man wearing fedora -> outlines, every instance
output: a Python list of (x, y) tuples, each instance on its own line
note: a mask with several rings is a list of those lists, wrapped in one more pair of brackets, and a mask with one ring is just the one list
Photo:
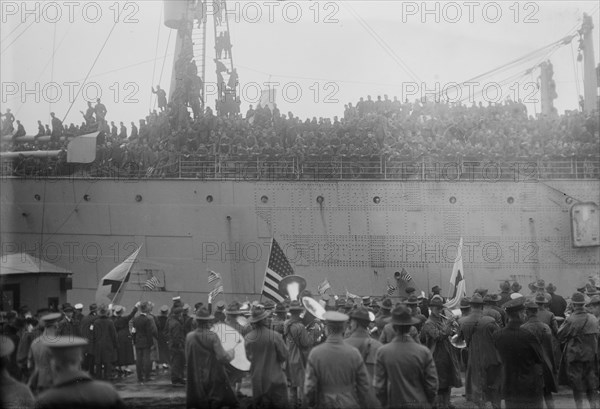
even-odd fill
[(352, 408), (371, 407), (368, 400), (370, 388), (369, 376), (366, 367), (358, 350), (344, 342), (343, 334), (345, 329), (345, 324), (349, 317), (345, 314), (333, 311), (325, 312), (323, 317), (328, 335), (326, 341), (311, 350), (308, 358), (304, 391), (307, 405), (319, 408)]
[(116, 329), (113, 320), (109, 318), (109, 312), (107, 306), (101, 305), (98, 311), (98, 318), (94, 322), (92, 333), (92, 341), (94, 358), (95, 374), (100, 379), (109, 380), (112, 376), (112, 364), (117, 358), (117, 352), (118, 346)]
[(238, 402), (225, 369), (225, 365), (233, 360), (235, 353), (234, 349), (225, 351), (217, 334), (211, 330), (214, 319), (206, 307), (202, 307), (195, 313), (196, 329), (186, 335), (185, 353), (187, 368), (186, 397), (186, 408), (208, 408), (237, 407)]
[(551, 297), (548, 308), (556, 317), (565, 317), (565, 311), (567, 307), (567, 303), (565, 299), (561, 296), (555, 293), (557, 289), (553, 283), (549, 283), (546, 288), (546, 290)]
[(597, 392), (598, 386), (598, 379), (596, 371), (598, 347), (598, 336), (599, 330), (598, 321), (594, 315), (588, 313), (584, 310), (585, 298), (581, 292), (575, 292), (572, 297), (573, 312), (565, 321), (559, 329), (558, 338), (562, 345), (566, 344), (563, 355), (563, 359), (566, 365), (566, 372), (573, 394), (577, 409), (581, 409), (583, 405), (583, 396), (586, 395), (591, 408), (598, 408)]
[(484, 303), (483, 314), (485, 316), (490, 316), (495, 320), (499, 327), (504, 327), (505, 323), (505, 319), (503, 316), (504, 314), (499, 312), (497, 306), (496, 308), (496, 303), (500, 300), (500, 296), (495, 294), (486, 294), (483, 298)]
[[(526, 321), (521, 327), (533, 334), (541, 345), (544, 360), (543, 364), (544, 374), (544, 400), (548, 409), (555, 409), (552, 393), (558, 392), (558, 386), (555, 374), (555, 366), (552, 338), (552, 332), (549, 326), (541, 321), (538, 316), (539, 304), (533, 300), (531, 300), (525, 303)], [(536, 299), (540, 298), (545, 299), (544, 294), (537, 294)]]
[(91, 376), (95, 376), (94, 365), (93, 346), (91, 342), (92, 338), (93, 325), (94, 321), (98, 318), (97, 313), (97, 304), (93, 303), (89, 305), (89, 314), (82, 318), (80, 325), (80, 332), (83, 338), (84, 338), (89, 342), (84, 348), (84, 358), (82, 364), (82, 369), (90, 372)]
[(184, 385), (184, 363), (185, 359), (184, 352), (186, 333), (184, 329), (183, 310), (181, 307), (175, 307), (168, 319), (166, 326), (167, 341), (169, 349), (169, 360), (171, 376), (171, 381), (172, 385)]
[(470, 300), (471, 311), (467, 316), (459, 320), (459, 337), (466, 341), (468, 352), (468, 361), (465, 388), (467, 399), (472, 401), (480, 408), (484, 408), (487, 401), (491, 402), (494, 409), (500, 409), (501, 399), (499, 394), (502, 369), (502, 362), (494, 344), (494, 335), (500, 329), (493, 317), (483, 316), (483, 297), (476, 292)]
[(259, 304), (253, 308), (249, 320), (253, 328), (244, 338), (246, 355), (251, 364), (250, 371), (252, 383), (252, 397), (257, 407), (264, 407), (283, 408), (288, 406), (287, 379), (281, 365), (287, 360), (288, 352), (281, 335), (269, 328), (267, 320), (271, 313)]
[(496, 334), (495, 345), (502, 359), (504, 371), (502, 389), (506, 409), (534, 409), (541, 408), (543, 404), (544, 364), (542, 348), (536, 337), (530, 332), (521, 328), (525, 315), (525, 296), (507, 302), (504, 306), (508, 316), (508, 324)]
[(384, 298), (380, 303), (380, 309), (375, 319), (375, 324), (377, 328), (377, 335), (380, 337), (388, 320), (391, 315), (391, 311), (393, 306), (392, 300), (389, 298)]
[(511, 286), (509, 281), (504, 281), (499, 285), (500, 293), (499, 292), (500, 299), (497, 304), (501, 306), (512, 298), (510, 298)]
[(450, 402), (450, 398), (451, 388), (462, 386), (458, 353), (457, 349), (450, 343), (449, 337), (454, 335), (454, 331), (451, 319), (443, 318), (442, 315), (444, 308), (443, 299), (439, 296), (435, 296), (430, 300), (429, 307), (431, 312), (420, 333), (420, 339), (423, 345), (427, 346), (431, 350), (437, 371), (438, 377), (438, 386), (436, 406), (437, 409), (448, 409)]
[(140, 314), (133, 319), (134, 343), (136, 350), (136, 370), (138, 383), (142, 383), (150, 381), (151, 364), (150, 351), (154, 343), (154, 339), (158, 337), (157, 328), (154, 319), (149, 316), (150, 307), (147, 301), (140, 304)]
[(410, 333), (411, 327), (420, 323), (419, 319), (411, 314), (410, 310), (404, 305), (399, 305), (392, 312), (390, 322), (397, 336), (391, 342), (383, 346), (377, 351), (375, 375), (373, 382), (377, 397), (385, 408), (422, 408), (427, 409), (431, 408), (434, 402), (438, 388), (438, 379), (437, 372), (431, 351), (426, 347), (416, 343)]
[(62, 309), (64, 316), (58, 324), (58, 335), (67, 335), (80, 337), (80, 327), (78, 322), (74, 318), (74, 310), (70, 303), (64, 303)]
[(87, 344), (87, 340), (77, 337), (71, 337), (59, 336), (60, 337), (45, 342), (46, 346), (51, 352), (51, 363), (54, 380), (53, 386), (39, 395), (35, 407), (41, 409), (68, 408), (113, 408), (118, 409), (127, 407), (113, 386), (108, 383), (94, 380), (87, 373), (80, 370), (82, 355), (82, 348)]

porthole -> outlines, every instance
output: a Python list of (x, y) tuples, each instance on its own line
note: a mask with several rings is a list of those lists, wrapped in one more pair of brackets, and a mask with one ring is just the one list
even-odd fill
[(136, 203), (137, 202), (141, 202), (142, 200), (142, 196), (138, 194), (138, 195), (135, 196)]
[(455, 204), (457, 200), (456, 197), (452, 196), (453, 197), (450, 197), (449, 201), (451, 204)]
[(213, 202), (213, 197), (212, 195), (208, 195), (207, 197), (206, 195), (206, 201), (209, 203)]

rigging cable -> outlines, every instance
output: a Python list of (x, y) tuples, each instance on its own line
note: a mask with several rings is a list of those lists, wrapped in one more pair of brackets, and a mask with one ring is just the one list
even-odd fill
[(164, 55), (163, 57), (163, 61), (162, 65), (159, 80), (159, 84), (162, 80), (162, 78), (168, 50), (170, 42), (171, 35), (173, 30), (169, 30), (169, 35), (168, 37)]
[(574, 48), (574, 44), (571, 44), (571, 48), (572, 60), (574, 74), (576, 87), (576, 96), (577, 104), (579, 100), (579, 96), (581, 95), (579, 81), (580, 81), (577, 68), (576, 59), (573, 48)]
[(17, 37), (0, 52), (0, 56), (1, 55), (13, 44), (26, 32), (27, 32), (30, 27), (35, 23), (35, 18)]
[[(118, 19), (113, 25), (104, 42), (94, 61), (87, 74), (83, 82), (85, 84), (90, 74), (101, 55), (116, 26), (117, 27)], [(78, 91), (70, 105), (65, 115), (61, 121), (64, 122), (69, 113), (81, 92), (84, 87), (82, 85), (78, 90)]]
[[(156, 62), (158, 54), (159, 44), (160, 35), (160, 31), (162, 24), (162, 16), (163, 10), (161, 7), (161, 12), (159, 18), (159, 26), (157, 30), (156, 44), (155, 51), (155, 55), (152, 74), (151, 83), (152, 88), (153, 86), (155, 76), (156, 66)], [(152, 107), (152, 99), (153, 101), (152, 94), (151, 95), (149, 103), (149, 112)], [(156, 105), (156, 101), (155, 99), (155, 103)]]
[(21, 21), (10, 33), (3, 38), (5, 39), (0, 39), (0, 44), (13, 34), (21, 25), (25, 21)]

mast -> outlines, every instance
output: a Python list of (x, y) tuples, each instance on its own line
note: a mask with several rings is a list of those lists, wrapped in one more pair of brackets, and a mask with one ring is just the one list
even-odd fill
[(592, 32), (593, 24), (591, 16), (584, 13), (582, 26), (579, 32), (582, 37), (580, 48), (583, 53), (584, 77), (584, 105), (583, 109), (585, 113), (590, 113), (598, 108), (598, 80), (596, 70)]

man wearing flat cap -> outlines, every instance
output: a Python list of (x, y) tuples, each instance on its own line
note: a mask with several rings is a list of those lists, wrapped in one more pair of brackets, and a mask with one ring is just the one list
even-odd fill
[(85, 339), (77, 337), (68, 337), (62, 336), (45, 342), (51, 353), (51, 364), (54, 377), (54, 383), (52, 387), (39, 395), (36, 404), (36, 408), (43, 409), (74, 408), (126, 408), (126, 406), (113, 386), (108, 383), (94, 380), (87, 373), (80, 370), (82, 355), (82, 348), (88, 343)]
[(561, 344), (566, 344), (564, 351), (563, 359), (566, 365), (566, 372), (573, 394), (577, 409), (583, 408), (583, 396), (586, 395), (591, 408), (597, 408), (598, 402), (597, 394), (598, 384), (598, 378), (596, 372), (596, 362), (598, 350), (598, 336), (599, 330), (598, 321), (594, 315), (588, 313), (584, 310), (585, 298), (581, 292), (575, 292), (572, 297), (573, 312), (565, 321), (559, 329), (558, 337)]
[(432, 354), (428, 348), (415, 342), (410, 335), (410, 328), (419, 323), (419, 319), (412, 315), (410, 310), (404, 305), (399, 305), (392, 312), (390, 322), (397, 336), (391, 342), (383, 346), (377, 351), (375, 375), (373, 383), (377, 396), (384, 407), (396, 408), (422, 408), (427, 409), (431, 408), (434, 402), (438, 388), (438, 377)]
[(237, 407), (238, 402), (226, 372), (224, 365), (232, 361), (235, 355), (235, 349), (225, 351), (217, 334), (211, 330), (214, 318), (205, 307), (201, 307), (196, 313), (196, 329), (186, 336), (185, 352), (187, 368), (186, 397), (186, 408), (206, 408)]
[(459, 320), (459, 337), (466, 341), (468, 353), (468, 361), (465, 390), (468, 399), (472, 401), (481, 408), (485, 407), (487, 401), (491, 402), (494, 409), (500, 409), (501, 399), (499, 395), (502, 369), (502, 362), (494, 344), (494, 335), (500, 329), (495, 320), (491, 317), (483, 315), (483, 297), (477, 292), (470, 300), (471, 311), (467, 316)]
[[(543, 365), (544, 375), (544, 400), (548, 409), (555, 409), (552, 393), (558, 392), (558, 386), (555, 374), (555, 370), (556, 366), (554, 361), (554, 357), (552, 337), (552, 332), (549, 326), (541, 321), (538, 316), (540, 304), (536, 303), (535, 300), (529, 300), (525, 303), (526, 321), (521, 327), (533, 334), (541, 345), (544, 359)], [(544, 295), (538, 293), (536, 300), (545, 299)]]
[(249, 320), (253, 328), (244, 338), (246, 355), (251, 364), (250, 371), (252, 383), (252, 398), (257, 407), (270, 407), (279, 408), (288, 406), (287, 379), (281, 365), (287, 360), (288, 352), (281, 335), (269, 328), (267, 319), (270, 315), (270, 311), (259, 305), (252, 309), (251, 316)]
[(426, 346), (431, 350), (437, 370), (438, 378), (438, 386), (436, 407), (440, 409), (444, 409), (448, 408), (450, 401), (451, 387), (462, 387), (458, 351), (450, 342), (449, 337), (454, 334), (454, 330), (452, 326), (453, 317), (449, 317), (443, 318), (444, 308), (443, 299), (439, 296), (434, 296), (430, 301), (431, 314), (423, 326), (420, 335), (421, 343)]
[(343, 334), (348, 316), (338, 312), (330, 311), (325, 313), (323, 317), (326, 326), (327, 340), (311, 350), (308, 359), (304, 389), (307, 405), (322, 408), (360, 408), (369, 406), (368, 398), (370, 389), (369, 377), (366, 367), (358, 350), (344, 342)]
[(544, 362), (542, 348), (536, 337), (530, 332), (521, 328), (525, 316), (524, 305), (526, 301), (524, 296), (510, 301), (504, 305), (508, 318), (508, 324), (496, 334), (495, 344), (503, 362), (504, 376), (502, 389), (506, 409), (534, 409), (543, 407), (543, 388), (544, 384), (543, 369)]
[(29, 356), (29, 368), (33, 370), (28, 385), (34, 394), (36, 395), (52, 386), (53, 378), (50, 363), (51, 354), (49, 349), (43, 341), (46, 339), (54, 339), (57, 337), (58, 323), (61, 317), (61, 313), (52, 313), (42, 316), (40, 319), (45, 329), (41, 335), (32, 341)]

